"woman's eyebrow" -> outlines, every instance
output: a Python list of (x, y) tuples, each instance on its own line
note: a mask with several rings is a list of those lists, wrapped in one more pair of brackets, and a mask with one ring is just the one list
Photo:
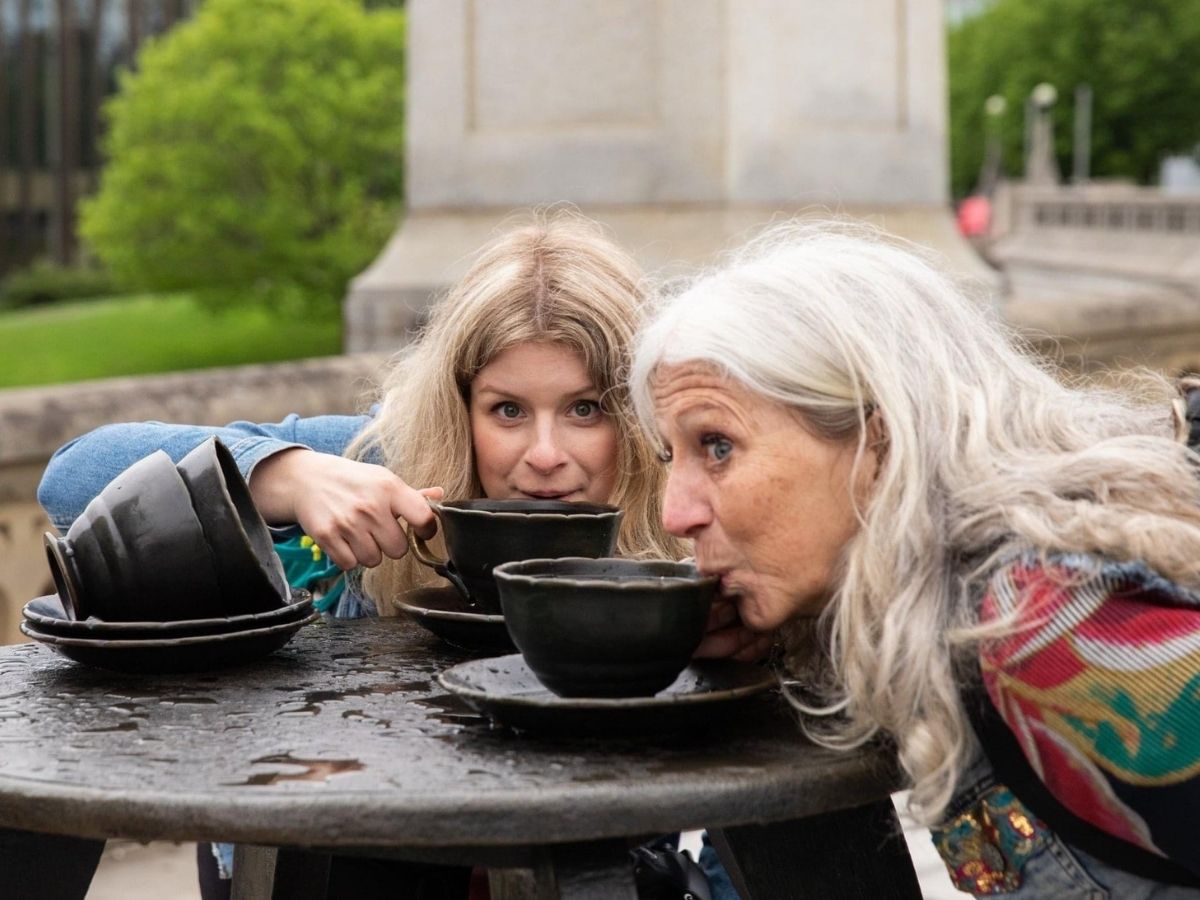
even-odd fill
[[(473, 393), (482, 394), (486, 393), (522, 399), (521, 392), (506, 389), (504, 385), (485, 382), (473, 387)], [(597, 393), (595, 386), (588, 382), (560, 392), (561, 396), (577, 396), (592, 393)]]

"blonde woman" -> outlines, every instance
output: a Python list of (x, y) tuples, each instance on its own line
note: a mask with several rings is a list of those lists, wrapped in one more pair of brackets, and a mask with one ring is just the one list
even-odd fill
[[(395, 613), (389, 600), (409, 588), (438, 579), (406, 555), (405, 521), (425, 538), (436, 528), (426, 497), (554, 498), (616, 504), (626, 510), (617, 548), (625, 556), (684, 557), (684, 543), (667, 534), (661, 524), (661, 492), (665, 474), (632, 415), (622, 377), (639, 316), (641, 274), (631, 259), (590, 222), (574, 215), (560, 215), (506, 232), (482, 249), (464, 277), (435, 308), (420, 340), (398, 357), (373, 410), (362, 416), (289, 417), (276, 424), (235, 423), (222, 428), (145, 423), (104, 426), (62, 447), (52, 458), (39, 489), (39, 499), (57, 528), (65, 531), (90, 500), (122, 469), (158, 448), (177, 460), (214, 433), (229, 446), (264, 518), (274, 526), (298, 526), (340, 570), (365, 569), (328, 611), (339, 617)], [(376, 889), (396, 898), (441, 883), (448, 896), (465, 896), (465, 871), (432, 867), (403, 869), (338, 859), (343, 876), (354, 879), (360, 897)], [(213, 855), (199, 855), (205, 898), (221, 896), (221, 885), (212, 876)], [(217, 845), (221, 879), (227, 886), (232, 848)], [(742, 639), (735, 623), (717, 632), (726, 642)]]
[(1063, 385), (1021, 349), (981, 305), (970, 301), (922, 255), (869, 232), (843, 227), (787, 225), (769, 232), (730, 262), (669, 299), (640, 338), (631, 375), (636, 406), (670, 461), (663, 522), (676, 537), (692, 539), (699, 568), (720, 576), (721, 592), (751, 630), (789, 629), (794, 697), (811, 735), (831, 746), (855, 747), (881, 734), (895, 739), (917, 818), (932, 826), (936, 845), (960, 890), (1016, 898), (1200, 898), (1200, 849), (1193, 826), (1200, 813), (1200, 486), (1196, 454), (1176, 439), (1173, 388), (1147, 375), (1136, 392)]

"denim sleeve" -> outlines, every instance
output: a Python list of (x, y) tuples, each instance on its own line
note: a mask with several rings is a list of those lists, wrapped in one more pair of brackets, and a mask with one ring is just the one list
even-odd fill
[(65, 531), (91, 500), (121, 471), (152, 452), (162, 449), (176, 462), (210, 436), (215, 435), (229, 448), (244, 478), (248, 479), (255, 466), (262, 460), (287, 448), (302, 447), (321, 452), (340, 455), (370, 420), (371, 416), (328, 416), (302, 417), (292, 414), (277, 423), (235, 422), (222, 427), (183, 425), (158, 422), (127, 423), (102, 426), (64, 445), (51, 457), (38, 488), (38, 499), (54, 526)]

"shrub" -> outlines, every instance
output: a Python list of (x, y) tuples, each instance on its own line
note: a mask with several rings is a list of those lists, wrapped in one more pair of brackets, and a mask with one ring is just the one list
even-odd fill
[(87, 267), (64, 267), (42, 261), (24, 269), (13, 272), (0, 281), (0, 310), (12, 309), (64, 300), (88, 298), (112, 295), (115, 291), (112, 278), (103, 270)]
[(404, 12), (366, 9), (354, 0), (206, 0), (193, 19), (144, 47), (135, 72), (122, 74), (119, 91), (106, 106), (109, 128), (105, 146), (108, 161), (98, 194), (81, 206), (81, 235), (124, 287), (149, 291), (189, 290), (207, 304), (295, 301), (336, 304), (349, 278), (368, 263), (391, 231), (402, 197)]

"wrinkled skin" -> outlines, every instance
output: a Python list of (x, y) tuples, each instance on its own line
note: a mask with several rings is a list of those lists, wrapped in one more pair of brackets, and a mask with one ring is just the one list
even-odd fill
[(658, 431), (672, 458), (662, 517), (668, 532), (694, 542), (696, 562), (702, 572), (720, 576), (720, 599), (703, 654), (753, 656), (755, 635), (770, 633), (791, 619), (816, 616), (828, 601), (843, 548), (860, 528), (854, 498), (865, 499), (876, 461), (869, 451), (852, 484), (857, 440), (836, 444), (813, 435), (795, 411), (752, 391), (701, 363), (659, 367), (652, 385)]

